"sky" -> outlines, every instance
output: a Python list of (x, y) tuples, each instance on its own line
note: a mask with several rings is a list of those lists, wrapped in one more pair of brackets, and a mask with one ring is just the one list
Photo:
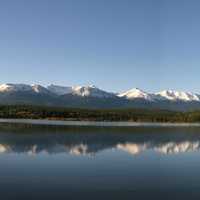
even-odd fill
[(53, 83), (60, 85), (85, 85), (92, 84), (109, 91), (122, 91), (137, 87), (147, 91), (155, 92), (166, 89), (171, 89), (187, 91), (200, 92), (200, 11), (200, 0), (194, 0), (77, 0), (0, 0), (0, 83), (24, 83), (31, 84), (35, 83), (46, 85)]

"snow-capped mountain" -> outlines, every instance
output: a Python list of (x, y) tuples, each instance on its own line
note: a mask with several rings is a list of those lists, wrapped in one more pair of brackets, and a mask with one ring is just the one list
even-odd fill
[(84, 97), (90, 97), (105, 98), (114, 97), (114, 94), (104, 91), (98, 88), (93, 85), (87, 86), (77, 86), (67, 87), (55, 85), (51, 85), (47, 87), (51, 92), (56, 94), (59, 95), (63, 95), (70, 94), (79, 96)]
[(0, 92), (10, 92), (25, 91), (31, 91), (32, 89), (33, 88), (29, 85), (23, 84), (1, 84), (0, 87)]
[(186, 102), (195, 101), (200, 102), (200, 95), (190, 92), (186, 92), (170, 90), (164, 90), (160, 92), (154, 93), (149, 93), (137, 88), (134, 88), (125, 92), (117, 94), (105, 91), (98, 88), (92, 85), (88, 86), (63, 86), (53, 85), (53, 84), (46, 87), (41, 86), (36, 84), (32, 85), (24, 84), (14, 84), (8, 83), (10, 84), (0, 84), (0, 93), (13, 92), (25, 92), (46, 93), (50, 93), (58, 95), (64, 95), (69, 94), (76, 95), (82, 97), (88, 97), (107, 98), (111, 98), (115, 97), (124, 98), (129, 100), (142, 99), (148, 101), (162, 100), (175, 101), (182, 101)]
[(196, 101), (200, 102), (200, 95), (189, 92), (176, 91), (170, 90), (164, 90), (160, 92), (156, 93), (148, 93), (144, 91), (137, 88), (136, 88), (129, 90), (125, 92), (118, 94), (119, 97), (124, 97), (127, 99), (131, 100), (138, 99), (138, 98), (143, 99), (149, 101), (153, 101), (158, 100), (163, 101), (161, 100), (178, 101), (183, 101), (187, 102), (192, 101)]
[(168, 100), (177, 101), (200, 101), (200, 95), (194, 94), (190, 92), (175, 91), (171, 90), (166, 90), (162, 91), (158, 93), (156, 93), (156, 95), (160, 96)]
[(23, 84), (1, 84), (0, 87), (0, 93), (5, 93), (22, 92), (31, 92), (41, 94), (46, 94), (50, 92), (48, 89), (40, 85), (35, 84), (31, 85)]
[(46, 87), (37, 84), (33, 85), (23, 84), (10, 84), (0, 84), (0, 104), (32, 104), (43, 105), (68, 107), (101, 108), (154, 108), (158, 109), (181, 110), (191, 110), (200, 109), (200, 95), (190, 92), (185, 92), (169, 90), (165, 90), (160, 92), (154, 93), (149, 93), (137, 88), (134, 88), (125, 92), (119, 94), (105, 91), (96, 87), (92, 85), (88, 86), (66, 86), (50, 85)]
[(144, 91), (137, 88), (134, 88), (132, 89), (122, 93), (118, 94), (118, 97), (123, 97), (130, 100), (136, 99), (140, 98), (138, 99), (143, 99), (149, 101), (154, 101), (156, 99), (156, 95), (145, 92)]
[(51, 92), (57, 95), (63, 95), (67, 94), (72, 93), (72, 87), (62, 86), (54, 85), (52, 84), (48, 86), (47, 89)]
[(43, 87), (44, 86), (34, 84), (34, 85), (31, 86), (33, 92), (40, 94), (49, 94), (50, 92), (47, 88)]
[(90, 97), (105, 98), (111, 98), (115, 96), (114, 94), (107, 92), (98, 88), (93, 85), (89, 85), (91, 86), (78, 86), (72, 87), (72, 94), (84, 97)]

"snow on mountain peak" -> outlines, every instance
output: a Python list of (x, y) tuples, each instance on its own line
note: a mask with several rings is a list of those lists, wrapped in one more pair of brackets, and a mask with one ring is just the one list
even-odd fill
[(132, 89), (122, 93), (118, 94), (119, 97), (124, 97), (130, 100), (133, 99), (134, 99), (138, 98), (147, 100), (152, 101), (154, 100), (154, 95), (152, 94), (148, 94), (150, 93), (144, 92), (145, 91), (138, 89), (140, 88), (134, 88)]
[(137, 88), (134, 88), (126, 92), (122, 93), (117, 96), (122, 97), (124, 97), (130, 100), (136, 99), (137, 98), (144, 99), (149, 101), (160, 100), (180, 101), (188, 101), (186, 102), (193, 101), (200, 101), (200, 95), (195, 94), (190, 92), (183, 92), (171, 90), (164, 90), (160, 92), (156, 93), (155, 94), (151, 93), (144, 92), (144, 91)]
[(34, 84), (32, 85), (31, 85), (33, 92), (40, 93), (49, 93), (50, 91), (46, 88), (40, 85)]
[(14, 92), (19, 91), (30, 91), (32, 89), (30, 85), (22, 84), (12, 84), (8, 83), (10, 84), (1, 84), (0, 87), (0, 92), (12, 92), (16, 91)]
[(200, 96), (196, 94), (194, 94), (190, 92), (175, 91), (171, 90), (166, 90), (162, 91), (156, 94), (167, 99), (167, 100), (178, 101), (176, 100), (185, 101), (200, 101)]
[(127, 100), (142, 99), (148, 101), (162, 101), (167, 100), (171, 101), (175, 101), (194, 102), (192, 101), (200, 102), (200, 95), (195, 93), (178, 91), (170, 90), (164, 90), (160, 92), (156, 93), (148, 93), (138, 88), (134, 88), (125, 92), (118, 94), (116, 94), (104, 91), (93, 85), (85, 86), (72, 86), (66, 87), (68, 86), (49, 85), (47, 88), (40, 85), (15, 84), (7, 83), (9, 84), (0, 84), (0, 93), (21, 92), (27, 92), (47, 94), (65, 95), (68, 94), (74, 95), (82, 97), (87, 97), (108, 98), (119, 97), (129, 99)]
[(79, 96), (86, 97), (96, 97), (101, 98), (101, 97), (105, 98), (114, 97), (114, 95), (113, 94), (102, 90), (93, 85), (88, 85), (90, 86), (76, 86), (72, 87), (72, 93)]
[(50, 91), (55, 94), (60, 95), (71, 94), (84, 97), (101, 97), (108, 98), (106, 97), (111, 97), (115, 96), (113, 94), (102, 90), (93, 85), (85, 86), (76, 86), (68, 87), (55, 85), (51, 85), (47, 87), (49, 91)]
[(54, 85), (52, 84), (48, 86), (47, 89), (51, 92), (57, 95), (63, 95), (67, 94), (72, 93), (72, 87), (62, 86)]
[(0, 91), (2, 92), (10, 90), (11, 86), (12, 85), (6, 84), (1, 84), (0, 87)]

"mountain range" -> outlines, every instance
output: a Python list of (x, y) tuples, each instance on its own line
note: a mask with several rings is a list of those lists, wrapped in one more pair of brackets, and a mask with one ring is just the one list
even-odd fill
[(132, 89), (121, 93), (108, 92), (98, 88), (93, 85), (85, 86), (66, 86), (50, 85), (46, 87), (39, 85), (15, 84), (0, 84), (0, 105), (15, 105), (22, 104), (48, 106), (70, 107), (87, 108), (150, 108), (174, 110), (179, 110), (184, 111), (200, 109), (200, 94), (196, 94), (191, 92), (186, 92), (170, 90), (164, 90), (160, 92), (154, 93), (149, 93), (137, 88)]

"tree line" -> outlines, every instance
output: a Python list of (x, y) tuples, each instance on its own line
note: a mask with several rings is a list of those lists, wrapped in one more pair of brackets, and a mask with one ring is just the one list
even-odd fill
[(0, 118), (5, 118), (42, 119), (47, 119), (70, 120), (77, 120), (100, 121), (122, 121), (145, 122), (200, 122), (200, 111), (182, 112), (170, 111), (166, 110), (146, 109), (88, 109), (70, 108), (50, 107), (23, 105), (18, 105), (12, 106), (6, 105), (2, 105), (0, 108)]

